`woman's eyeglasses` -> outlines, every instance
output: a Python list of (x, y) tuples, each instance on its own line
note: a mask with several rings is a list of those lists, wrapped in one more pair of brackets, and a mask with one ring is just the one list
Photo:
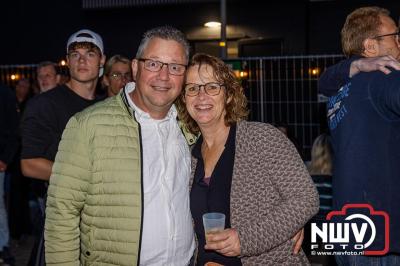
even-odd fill
[(205, 93), (211, 96), (214, 96), (219, 94), (222, 87), (224, 87), (224, 84), (221, 84), (213, 82), (208, 82), (210, 83), (203, 84), (199, 84), (189, 83), (185, 85), (185, 95), (190, 96), (195, 96), (199, 95), (201, 88), (204, 88)]
[(109, 78), (110, 77), (115, 80), (121, 80), (123, 79), (127, 81), (131, 81), (132, 79), (132, 75), (129, 73), (122, 73), (117, 72), (109, 74)]

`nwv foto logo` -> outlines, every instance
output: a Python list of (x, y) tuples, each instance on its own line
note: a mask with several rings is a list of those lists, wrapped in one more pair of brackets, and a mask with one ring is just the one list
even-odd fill
[[(371, 205), (367, 204), (346, 204), (341, 211), (333, 211), (328, 214), (326, 218), (327, 222), (321, 224), (311, 223), (311, 250), (320, 249), (331, 250), (354, 251), (364, 251), (364, 255), (383, 255), (387, 253), (389, 249), (389, 217), (387, 213), (383, 211), (375, 211)], [(384, 240), (381, 246), (374, 244), (377, 238), (377, 234), (380, 240)]]

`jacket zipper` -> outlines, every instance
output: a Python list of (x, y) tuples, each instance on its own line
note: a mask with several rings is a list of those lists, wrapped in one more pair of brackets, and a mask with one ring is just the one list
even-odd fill
[(134, 111), (131, 112), (129, 106), (126, 93), (124, 88), (121, 94), (123, 101), (127, 111), (135, 122), (137, 123), (138, 127), (139, 138), (140, 154), (140, 158), (141, 188), (141, 216), (140, 223), (139, 244), (138, 249), (137, 266), (141, 265), (140, 264), (140, 258), (142, 239), (143, 224), (144, 208), (144, 199), (143, 190), (144, 192), (143, 183), (143, 162), (142, 141), (141, 127), (140, 123), (136, 120), (134, 113)]
[(137, 122), (134, 116), (133, 116), (138, 125), (139, 134), (140, 154), (140, 162), (141, 182), (141, 207), (140, 232), (138, 253), (137, 266), (139, 266), (140, 261), (140, 257), (142, 240), (143, 221), (144, 209), (144, 199), (143, 190), (144, 192), (143, 183), (143, 160), (142, 141), (141, 127), (140, 123)]

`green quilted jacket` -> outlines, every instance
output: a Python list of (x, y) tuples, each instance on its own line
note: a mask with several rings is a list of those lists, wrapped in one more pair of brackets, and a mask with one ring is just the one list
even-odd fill
[[(47, 265), (139, 265), (143, 205), (142, 187), (140, 126), (134, 119), (133, 110), (128, 106), (123, 89), (120, 94), (90, 107), (72, 117), (68, 123), (62, 137), (51, 175), (47, 203), (45, 229), (45, 241), (46, 261)], [(192, 144), (194, 139), (187, 139)]]

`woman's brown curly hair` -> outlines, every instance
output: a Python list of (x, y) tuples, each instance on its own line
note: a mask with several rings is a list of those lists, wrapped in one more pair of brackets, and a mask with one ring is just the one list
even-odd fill
[[(231, 68), (218, 58), (207, 54), (197, 53), (191, 59), (188, 67), (198, 65), (200, 70), (202, 66), (210, 66), (213, 70), (214, 77), (218, 83), (223, 84), (225, 89), (225, 108), (226, 112), (225, 119), (225, 124), (228, 126), (235, 124), (237, 122), (246, 118), (248, 114), (247, 101), (243, 88)], [(178, 115), (179, 119), (191, 133), (198, 134), (200, 130), (196, 122), (191, 117), (187, 111), (184, 99), (185, 95), (185, 91), (183, 88), (181, 95), (177, 99), (175, 103), (178, 111)]]

